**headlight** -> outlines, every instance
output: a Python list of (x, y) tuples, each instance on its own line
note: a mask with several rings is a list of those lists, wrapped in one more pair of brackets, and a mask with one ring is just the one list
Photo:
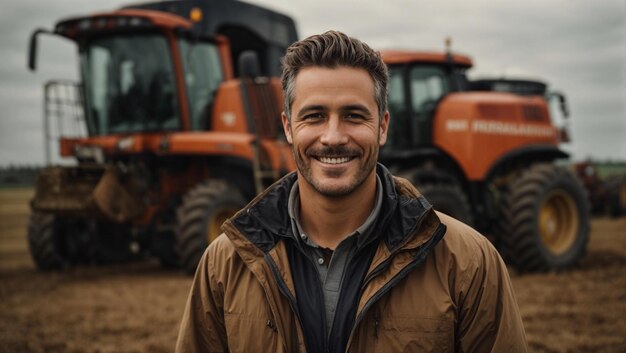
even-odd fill
[(104, 162), (104, 153), (101, 146), (88, 145), (78, 145), (78, 144), (74, 146), (74, 154), (78, 160), (89, 160), (94, 161), (100, 163)]

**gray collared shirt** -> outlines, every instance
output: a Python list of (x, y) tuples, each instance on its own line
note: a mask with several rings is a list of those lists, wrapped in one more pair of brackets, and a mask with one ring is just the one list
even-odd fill
[(288, 202), (288, 210), (291, 220), (292, 230), (295, 238), (303, 252), (316, 264), (323, 290), (326, 316), (326, 333), (330, 334), (346, 266), (357, 250), (366, 243), (368, 239), (374, 236), (373, 231), (374, 225), (379, 215), (382, 203), (382, 184), (380, 179), (377, 175), (376, 194), (374, 207), (364, 223), (343, 240), (329, 256), (324, 256), (332, 251), (320, 247), (302, 230), (300, 219), (300, 207), (299, 188), (297, 180), (291, 189)]

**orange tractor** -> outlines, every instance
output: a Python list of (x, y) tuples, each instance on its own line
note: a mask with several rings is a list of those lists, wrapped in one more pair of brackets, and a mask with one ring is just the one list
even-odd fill
[(387, 145), (381, 150), (381, 161), (395, 173), (406, 177), (414, 183), (436, 208), (474, 226), (490, 237), (505, 259), (522, 271), (560, 270), (572, 266), (584, 253), (588, 239), (590, 217), (585, 192), (579, 180), (567, 169), (554, 163), (569, 156), (558, 147), (567, 137), (566, 127), (556, 127), (551, 120), (548, 104), (552, 97), (557, 98), (563, 113), (567, 117), (567, 108), (564, 95), (548, 93), (544, 83), (518, 80), (493, 80), (469, 81), (464, 73), (472, 66), (471, 58), (449, 53), (426, 53), (403, 51), (387, 51), (382, 53), (390, 71), (388, 104), (391, 118)]
[(38, 30), (32, 35), (29, 65), (32, 70), (36, 65), (37, 37), (45, 32), (75, 41), (80, 57), (81, 83), (54, 81), (45, 85), (45, 103), (46, 147), (50, 139), (58, 137), (60, 155), (75, 158), (75, 166), (45, 168), (38, 179), (28, 234), (31, 253), (39, 269), (56, 269), (86, 262), (105, 262), (133, 258), (143, 254), (157, 255), (165, 266), (180, 266), (192, 273), (204, 249), (219, 233), (220, 224), (261, 190), (295, 167), (290, 148), (285, 141), (279, 119), (283, 101), (279, 82), (275, 77), (280, 69), (279, 57), (297, 37), (294, 21), (279, 13), (238, 1), (167, 1), (59, 21), (53, 31)]

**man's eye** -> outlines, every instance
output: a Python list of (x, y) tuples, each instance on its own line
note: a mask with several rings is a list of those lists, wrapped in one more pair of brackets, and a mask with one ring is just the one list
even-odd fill
[(305, 115), (303, 120), (312, 121), (314, 121), (323, 119), (323, 115), (320, 113), (311, 113), (313, 114), (309, 114)]
[(346, 119), (354, 121), (360, 121), (365, 119), (365, 117), (363, 115), (355, 113), (351, 113), (346, 115)]

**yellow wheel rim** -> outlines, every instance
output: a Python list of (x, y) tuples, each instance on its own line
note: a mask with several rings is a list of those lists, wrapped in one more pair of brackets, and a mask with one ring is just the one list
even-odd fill
[(563, 191), (551, 191), (542, 203), (539, 216), (539, 229), (542, 241), (547, 248), (553, 253), (557, 255), (561, 255), (571, 248), (576, 238), (578, 231), (578, 214), (576, 204), (572, 196)]
[(208, 224), (207, 231), (207, 240), (209, 244), (214, 240), (222, 233), (220, 228), (223, 223), (229, 218), (235, 214), (238, 210), (238, 208), (231, 207), (233, 208), (223, 208), (218, 211), (210, 217)]

